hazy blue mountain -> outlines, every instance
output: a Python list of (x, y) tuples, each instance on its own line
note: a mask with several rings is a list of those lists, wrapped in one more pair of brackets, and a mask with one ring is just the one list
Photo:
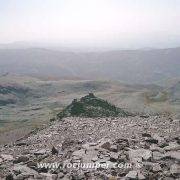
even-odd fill
[(46, 49), (34, 48), (27, 49), (0, 49), (0, 72), (1, 74), (9, 72), (9, 73), (14, 74), (31, 75), (43, 77), (45, 76), (63, 78), (70, 78), (95, 79), (105, 79), (118, 80), (123, 81), (127, 83), (150, 83), (161, 80), (171, 78), (180, 77), (180, 48), (159, 49), (141, 50), (124, 50), (104, 52), (65, 52)]

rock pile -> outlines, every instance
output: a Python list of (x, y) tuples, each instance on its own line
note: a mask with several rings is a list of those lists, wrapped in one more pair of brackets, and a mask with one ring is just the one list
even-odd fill
[(111, 179), (150, 179), (154, 180), (159, 179), (171, 180), (180, 178), (180, 154), (179, 121), (172, 121), (167, 117), (160, 117), (156, 116), (145, 118), (137, 117), (107, 118), (66, 118), (61, 121), (55, 122), (49, 127), (16, 143), (5, 145), (0, 147), (0, 179), (5, 179), (9, 180), (13, 179), (18, 180), (43, 179), (47, 180), (70, 179)]

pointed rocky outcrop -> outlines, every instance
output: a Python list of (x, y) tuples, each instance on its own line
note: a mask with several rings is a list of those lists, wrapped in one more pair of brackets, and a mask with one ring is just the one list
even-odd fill
[(64, 117), (104, 117), (125, 117), (131, 114), (127, 112), (126, 111), (111, 104), (105, 100), (99, 98), (94, 95), (93, 93), (89, 93), (89, 94), (83, 97), (79, 100), (78, 99), (74, 99), (71, 104), (66, 107), (63, 111), (58, 114), (58, 116), (61, 120)]

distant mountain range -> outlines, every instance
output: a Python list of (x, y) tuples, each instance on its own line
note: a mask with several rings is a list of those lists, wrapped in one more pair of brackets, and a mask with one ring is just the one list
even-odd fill
[(66, 52), (54, 50), (39, 48), (29, 48), (25, 49), (0, 49), (0, 74), (3, 75), (7, 73), (13, 74), (24, 75), (28, 75), (40, 77), (62, 78), (95, 79), (102, 79), (117, 80), (128, 83), (132, 83), (147, 84), (157, 82), (162, 80), (180, 77), (180, 48), (158, 49), (151, 49), (129, 50), (110, 51), (102, 52)]

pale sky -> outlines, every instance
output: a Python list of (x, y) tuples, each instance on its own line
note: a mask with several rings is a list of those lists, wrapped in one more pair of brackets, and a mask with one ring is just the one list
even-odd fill
[(49, 42), (65, 44), (72, 44), (105, 46), (108, 45), (124, 47), (133, 46), (149, 47), (158, 46), (180, 46), (180, 0), (0, 0), (0, 43), (9, 43), (18, 41), (39, 42)]

